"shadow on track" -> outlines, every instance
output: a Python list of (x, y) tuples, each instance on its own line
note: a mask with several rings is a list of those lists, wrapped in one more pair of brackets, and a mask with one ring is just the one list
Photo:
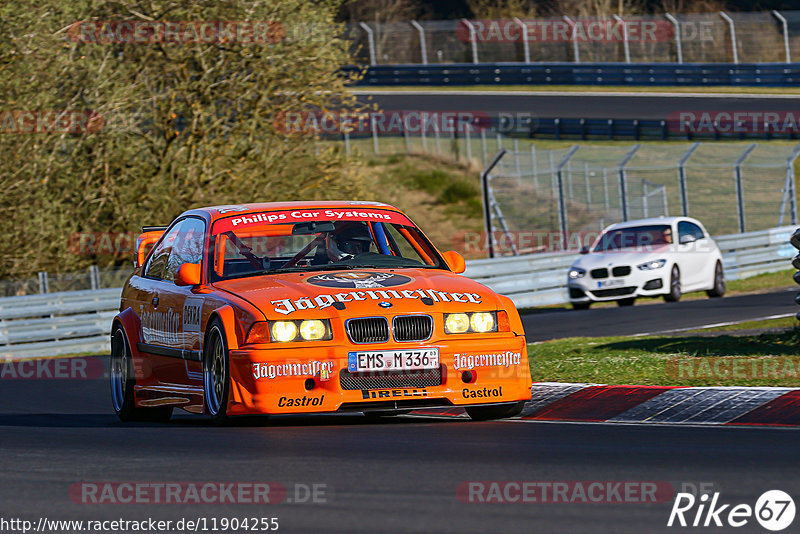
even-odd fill
[(140, 422), (124, 423), (113, 414), (12, 413), (0, 415), (0, 427), (59, 428), (169, 428), (210, 427), (230, 428), (263, 427), (267, 428), (296, 427), (348, 426), (391, 425), (448, 424), (460, 421), (456, 418), (439, 418), (419, 416), (409, 417), (385, 417), (377, 419), (369, 418), (359, 414), (292, 416), (242, 416), (233, 418), (225, 425), (217, 425), (208, 417), (176, 413), (168, 423)]

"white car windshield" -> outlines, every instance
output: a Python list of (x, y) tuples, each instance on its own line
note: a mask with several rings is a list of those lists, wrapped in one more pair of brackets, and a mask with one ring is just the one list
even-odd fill
[(673, 243), (671, 226), (667, 225), (648, 225), (641, 226), (621, 228), (608, 231), (599, 238), (594, 248), (594, 252), (604, 252), (631, 248), (644, 251), (648, 250), (654, 246), (667, 245)]

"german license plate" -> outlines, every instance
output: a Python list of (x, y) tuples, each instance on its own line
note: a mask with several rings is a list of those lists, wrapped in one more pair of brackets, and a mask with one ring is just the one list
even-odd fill
[(607, 280), (598, 282), (598, 288), (607, 288), (623, 286), (624, 284), (624, 280), (620, 279), (614, 280)]
[(439, 348), (427, 348), (425, 349), (414, 349), (391, 351), (357, 351), (348, 353), (348, 371), (353, 372), (358, 372), (404, 370), (415, 370), (434, 369), (439, 367)]

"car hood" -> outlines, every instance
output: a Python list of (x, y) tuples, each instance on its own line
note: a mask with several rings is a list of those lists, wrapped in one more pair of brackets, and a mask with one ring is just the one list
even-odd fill
[(275, 274), (234, 279), (213, 283), (215, 287), (228, 291), (246, 300), (261, 310), (267, 319), (296, 318), (324, 318), (391, 314), (494, 310), (503, 307), (500, 298), (491, 289), (468, 278), (447, 271), (435, 269), (360, 269), (354, 270)]
[(638, 265), (645, 262), (669, 257), (674, 251), (668, 245), (645, 251), (632, 251), (628, 252), (623, 250), (611, 252), (585, 254), (573, 263), (572, 267), (578, 267), (588, 270), (598, 268), (628, 265), (634, 268)]

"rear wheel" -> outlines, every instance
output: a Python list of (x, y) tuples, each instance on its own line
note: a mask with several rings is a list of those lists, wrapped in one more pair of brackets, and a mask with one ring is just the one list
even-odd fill
[(635, 302), (636, 298), (631, 297), (633, 298), (629, 298), (621, 299), (616, 301), (618, 306), (620, 307), (624, 307), (633, 306)]
[(679, 301), (682, 295), (682, 292), (680, 276), (680, 271), (677, 265), (673, 265), (671, 273), (670, 282), (670, 292), (664, 296), (664, 300), (668, 302), (675, 302)]
[(219, 319), (214, 319), (210, 324), (203, 354), (204, 399), (207, 413), (213, 417), (215, 422), (222, 423), (227, 421), (227, 408), (230, 383), (230, 375), (228, 353), (223, 327)]
[(165, 422), (169, 420), (172, 414), (173, 407), (136, 408), (134, 398), (134, 392), (135, 378), (129, 345), (123, 328), (118, 323), (114, 328), (111, 339), (110, 378), (112, 404), (116, 413), (121, 420), (126, 422), (137, 421)]
[(720, 262), (717, 262), (715, 268), (714, 281), (714, 285), (712, 289), (706, 292), (709, 297), (716, 298), (721, 297), (725, 294), (726, 290), (726, 284), (724, 276), (723, 268)]
[(493, 406), (480, 406), (466, 407), (466, 411), (470, 417), (474, 420), (480, 421), (507, 418), (520, 414), (526, 401), (521, 401), (516, 403)]

